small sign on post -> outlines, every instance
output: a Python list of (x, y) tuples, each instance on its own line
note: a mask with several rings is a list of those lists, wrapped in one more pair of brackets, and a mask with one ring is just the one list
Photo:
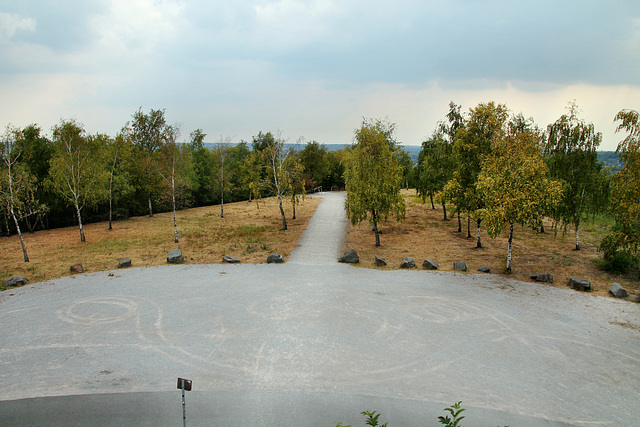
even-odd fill
[(182, 378), (178, 378), (177, 384), (177, 388), (182, 390), (182, 396), (183, 418), (183, 427), (186, 427), (186, 414), (185, 395), (185, 391), (191, 391), (192, 389), (192, 381), (187, 379)]

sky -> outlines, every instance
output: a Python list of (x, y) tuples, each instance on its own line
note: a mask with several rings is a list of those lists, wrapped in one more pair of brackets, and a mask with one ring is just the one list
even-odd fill
[(568, 103), (575, 100), (580, 109), (580, 117), (604, 134), (600, 150), (614, 150), (625, 135), (615, 132), (614, 115), (622, 109), (640, 110), (640, 2), (636, 0), (581, 1), (456, 0), (223, 0), (0, 0), (0, 126), (38, 124), (47, 135), (61, 119), (76, 119), (90, 133), (117, 134), (136, 110), (164, 109), (167, 122), (181, 125), (181, 139), (188, 140), (190, 132), (200, 127), (207, 135), (206, 142), (249, 140), (259, 132), (275, 131), (291, 142), (315, 140), (327, 144), (350, 144), (363, 118), (386, 118), (397, 125), (397, 140), (404, 145), (420, 145), (445, 117), (451, 100), (467, 111), (482, 102), (503, 103), (514, 113), (530, 117), (543, 129), (567, 111)]

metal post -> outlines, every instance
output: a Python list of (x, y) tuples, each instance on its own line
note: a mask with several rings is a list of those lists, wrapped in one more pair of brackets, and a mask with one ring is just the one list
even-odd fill
[(183, 415), (183, 427), (186, 427), (186, 411), (185, 396), (185, 392), (184, 383), (183, 381), (182, 392), (182, 397)]

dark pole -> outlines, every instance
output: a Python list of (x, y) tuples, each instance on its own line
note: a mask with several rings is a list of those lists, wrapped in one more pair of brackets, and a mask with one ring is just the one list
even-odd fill
[(185, 392), (184, 383), (183, 381), (182, 390), (182, 398), (183, 416), (183, 427), (186, 427), (186, 413), (185, 396)]

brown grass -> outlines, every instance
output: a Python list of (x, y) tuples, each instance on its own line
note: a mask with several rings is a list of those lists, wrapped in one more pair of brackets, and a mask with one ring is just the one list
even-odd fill
[[(485, 228), (481, 229), (482, 249), (476, 249), (476, 229), (473, 220), (471, 224), (471, 239), (467, 238), (466, 218), (463, 217), (463, 233), (457, 233), (457, 216), (444, 221), (441, 205), (432, 211), (430, 203), (422, 204), (421, 199), (414, 196), (415, 192), (403, 192), (407, 204), (406, 221), (399, 223), (392, 219), (381, 225), (381, 247), (375, 247), (375, 238), (369, 223), (364, 222), (356, 226), (349, 226), (344, 249), (351, 248), (356, 250), (360, 258), (360, 266), (374, 268), (374, 256), (378, 255), (386, 260), (389, 265), (384, 269), (398, 269), (403, 258), (407, 256), (413, 258), (420, 269), (424, 258), (431, 258), (437, 262), (441, 271), (453, 271), (453, 262), (461, 260), (466, 262), (469, 273), (483, 274), (477, 271), (479, 266), (486, 265), (494, 273), (502, 273), (506, 264), (508, 234), (506, 230), (496, 239), (488, 238)], [(599, 270), (593, 261), (599, 257), (597, 245), (606, 231), (581, 232), (581, 251), (575, 251), (575, 238), (573, 232), (564, 235), (560, 231), (555, 238), (549, 222), (543, 235), (525, 227), (515, 226), (511, 277), (520, 280), (531, 281), (530, 274), (549, 272), (554, 276), (554, 286), (566, 288), (570, 274), (590, 279), (595, 295), (607, 295), (611, 283), (618, 282), (632, 295), (640, 292), (640, 283)], [(448, 216), (454, 214), (448, 210)]]
[(113, 230), (109, 231), (107, 222), (85, 225), (86, 243), (80, 242), (78, 226), (23, 234), (30, 259), (29, 263), (23, 262), (18, 236), (0, 237), (0, 280), (16, 274), (26, 277), (30, 283), (49, 280), (70, 274), (69, 267), (76, 263), (82, 263), (85, 272), (105, 271), (117, 268), (117, 259), (130, 257), (134, 267), (166, 264), (166, 254), (174, 248), (181, 248), (186, 263), (191, 264), (221, 263), (224, 255), (236, 256), (244, 263), (264, 263), (270, 253), (279, 253), (286, 257), (290, 254), (320, 201), (318, 198), (308, 197), (296, 208), (297, 220), (291, 220), (291, 205), (285, 205), (288, 223), (288, 231), (281, 231), (281, 219), (276, 199), (269, 198), (258, 201), (230, 203), (224, 205), (225, 218), (220, 218), (220, 206), (201, 207), (177, 212), (179, 243), (174, 243), (172, 212), (157, 214), (152, 217), (145, 216), (114, 222)]

